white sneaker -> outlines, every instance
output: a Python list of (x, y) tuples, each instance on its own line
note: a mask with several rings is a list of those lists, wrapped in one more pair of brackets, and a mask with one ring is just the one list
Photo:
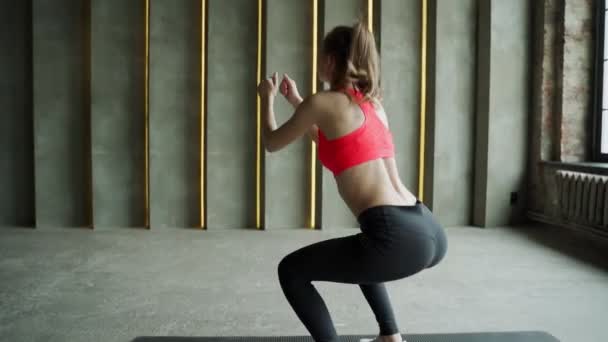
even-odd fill
[[(359, 339), (359, 342), (376, 342), (378, 341), (377, 338), (362, 338), (364, 339)], [(402, 342), (408, 342), (404, 339), (402, 339)]]

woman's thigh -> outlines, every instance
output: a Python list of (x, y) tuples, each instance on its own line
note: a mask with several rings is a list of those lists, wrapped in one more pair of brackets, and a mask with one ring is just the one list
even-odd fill
[(432, 257), (433, 241), (425, 237), (412, 235), (399, 242), (399, 248), (387, 248), (362, 232), (354, 235), (326, 240), (303, 247), (287, 255), (281, 262), (280, 268), (296, 277), (301, 277), (309, 281), (323, 281), (358, 284), (377, 283), (395, 280), (414, 274), (425, 268)]

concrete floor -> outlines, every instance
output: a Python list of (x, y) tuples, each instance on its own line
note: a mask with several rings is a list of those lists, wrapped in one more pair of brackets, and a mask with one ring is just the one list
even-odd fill
[[(277, 280), (276, 267), (282, 256), (295, 249), (317, 241), (359, 232), (353, 229), (319, 231), (297, 230), (256, 231), (239, 230), (200, 231), (181, 229), (147, 231), (139, 229), (112, 229), (92, 231), (84, 229), (0, 229), (0, 341), (130, 341), (138, 336), (287, 335), (305, 335), (306, 331), (284, 299)], [(545, 330), (563, 341), (608, 342), (607, 316), (608, 312), (608, 260), (605, 246), (590, 243), (566, 230), (537, 225), (517, 228), (482, 229), (462, 227), (448, 228), (449, 248), (446, 259), (437, 267), (387, 285), (404, 333), (422, 333), (519, 330)], [(357, 286), (318, 282), (317, 287), (326, 300), (340, 334), (375, 334), (377, 330), (372, 314)]]

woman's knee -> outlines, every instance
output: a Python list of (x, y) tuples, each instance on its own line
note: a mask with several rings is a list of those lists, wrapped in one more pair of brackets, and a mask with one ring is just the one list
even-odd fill
[(288, 256), (286, 256), (282, 258), (282, 259), (279, 263), (277, 269), (278, 274), (279, 278), (283, 278), (286, 274), (289, 268), (288, 269), (289, 263)]
[(279, 278), (282, 282), (286, 281), (286, 280), (294, 278), (297, 273), (296, 268), (297, 270), (297, 263), (295, 262), (295, 258), (293, 253), (291, 253), (282, 258), (278, 265), (277, 270)]

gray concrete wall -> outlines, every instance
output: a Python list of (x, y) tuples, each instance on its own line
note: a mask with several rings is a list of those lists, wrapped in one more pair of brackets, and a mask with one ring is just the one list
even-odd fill
[(487, 205), (488, 161), (489, 121), (490, 93), (491, 33), (491, 18), (489, 14), (491, 10), (491, 1), (479, 2), (479, 7), (477, 13), (478, 21), (477, 40), (478, 38), (477, 57), (477, 68), (476, 79), (477, 83), (476, 106), (477, 113), (487, 113), (484, 115), (480, 114), (476, 115), (475, 122), (475, 158), (474, 162), (475, 168), (474, 177), (473, 218), (473, 223), (480, 226), (485, 225), (487, 214)]
[(557, 141), (554, 136), (556, 121), (552, 118), (555, 114), (554, 107), (557, 90), (555, 83), (557, 78), (555, 65), (556, 61), (556, 38), (558, 34), (558, 25), (556, 20), (559, 12), (556, 0), (535, 1), (532, 10), (534, 16), (533, 23), (533, 39), (534, 43), (531, 53), (533, 53), (531, 74), (533, 78), (531, 94), (532, 98), (530, 129), (528, 161), (528, 192), (527, 201), (529, 210), (542, 213), (547, 197), (544, 192), (543, 175), (539, 162), (551, 160), (555, 157), (557, 149), (556, 145)]
[[(492, 4), (492, 47), (491, 56), (490, 115), (488, 167), (488, 212), (486, 226), (497, 226), (518, 223), (523, 220), (525, 207), (526, 187), (525, 181), (529, 109), (530, 77), (529, 37), (531, 36), (530, 23), (530, 3), (525, 0), (502, 1), (494, 0)], [(511, 192), (517, 195), (516, 203), (511, 203)]]
[(594, 16), (594, 6), (599, 6), (600, 2), (568, 0), (563, 3), (564, 8), (563, 27), (562, 64), (559, 68), (562, 72), (561, 77), (561, 98), (557, 101), (561, 102), (561, 110), (557, 112), (560, 117), (559, 137), (561, 141), (558, 145), (560, 161), (569, 162), (584, 162), (590, 160), (590, 148), (592, 135), (588, 133), (592, 116), (593, 73), (594, 55), (594, 34), (592, 24)]
[(31, 10), (29, 2), (19, 1), (0, 1), (0, 21), (3, 27), (0, 33), (0, 90), (0, 226), (33, 226), (35, 219), (34, 182), (33, 145), (33, 129), (31, 101), (31, 28)]
[[(3, 78), (0, 99), (3, 138), (0, 175), (5, 192), (0, 198), (2, 224), (34, 224), (34, 145), (36, 141), (36, 197), (40, 225), (85, 225), (87, 220), (88, 159), (92, 159), (94, 225), (99, 226), (144, 226), (144, 180), (144, 3), (113, 0), (91, 0), (90, 51), (86, 51), (88, 31), (77, 32), (84, 21), (74, 0), (62, 0), (63, 7), (49, 1), (36, 1), (34, 23), (34, 69), (28, 68), (28, 26), (18, 20), (27, 14), (26, 5), (2, 3), (1, 17), (13, 29), (0, 32)], [(510, 192), (515, 191), (525, 198), (521, 185), (525, 157), (528, 27), (529, 7), (522, 1), (429, 0), (427, 139), (424, 200), (445, 225), (471, 224), (472, 210), (479, 225), (494, 225), (512, 221), (521, 211), (522, 202), (510, 207)], [(150, 212), (152, 226), (196, 226), (200, 221), (200, 2), (191, 0), (168, 5), (162, 0), (151, 0), (150, 27)], [(211, 0), (208, 7), (207, 140), (207, 211), (209, 228), (253, 227), (255, 223), (255, 183), (257, 2), (246, 0), (233, 1)], [(420, 45), (420, 1), (385, 0), (375, 5), (374, 34), (383, 41), (380, 46), (384, 103), (394, 135), (400, 173), (407, 188), (418, 193)], [(301, 227), (308, 223), (309, 170), (308, 144), (304, 138), (280, 153), (264, 155), (263, 163), (264, 220), (268, 228)], [(310, 93), (311, 8), (309, 2), (272, 0), (267, 2), (265, 60), (265, 70), (291, 73), (304, 96)], [(357, 221), (338, 195), (332, 173), (318, 167), (320, 227), (357, 227)], [(367, 11), (367, 0), (329, 0), (321, 3), (321, 34), (340, 24), (350, 25)], [(28, 103), (28, 74), (34, 72), (35, 127)], [(279, 125), (294, 111), (280, 98), (276, 110)], [(86, 96), (88, 64), (91, 68), (90, 108)], [(477, 4), (481, 6), (479, 37), (476, 33)], [(87, 126), (91, 127), (91, 148), (87, 140)]]
[[(528, 2), (524, 0), (510, 1), (493, 0), (480, 7), (479, 15), (488, 19), (481, 21), (480, 32), (488, 32), (479, 49), (487, 49), (484, 55), (490, 59), (478, 71), (486, 75), (480, 75), (478, 88), (484, 90), (479, 93), (479, 97), (487, 97), (487, 106), (480, 107), (477, 113), (478, 129), (488, 134), (477, 135), (476, 150), (478, 154), (483, 154), (476, 163), (477, 168), (483, 168), (484, 177), (476, 177), (476, 201), (482, 201), (474, 207), (483, 213), (475, 215), (475, 225), (490, 226), (506, 225), (520, 220), (523, 216), (525, 193), (525, 179), (527, 148), (529, 98), (529, 53), (528, 38), (530, 34), (530, 10)], [(518, 202), (511, 204), (511, 192), (517, 193)]]
[[(266, 69), (268, 75), (275, 71), (279, 72), (280, 78), (285, 72), (297, 82), (299, 92), (304, 98), (311, 93), (312, 67), (312, 7), (310, 2), (295, 0), (269, 0), (265, 3), (267, 7), (266, 20)], [(265, 225), (268, 229), (283, 227), (296, 228), (307, 227), (309, 218), (310, 174), (310, 139), (307, 135), (277, 153), (266, 153), (265, 160)], [(281, 125), (292, 116), (295, 109), (280, 95), (275, 102), (275, 114), (277, 125)]]
[(322, 9), (324, 14), (323, 21), (324, 32), (327, 33), (336, 26), (343, 25), (351, 26), (359, 17), (367, 14), (367, 1), (363, 0), (327, 0), (323, 2), (325, 7)]
[(88, 226), (90, 222), (89, 199), (89, 167), (88, 104), (88, 77), (86, 73), (87, 53), (86, 34), (83, 2), (75, 0), (45, 0), (33, 2), (33, 63), (34, 137), (36, 193), (36, 218), (37, 226)]
[(428, 51), (429, 55), (427, 125), (427, 143), (425, 153), (424, 202), (433, 210), (443, 225), (462, 225), (469, 224), (471, 220), (471, 210), (473, 179), (473, 153), (475, 108), (476, 0), (437, 0), (429, 2), (429, 30)]
[(200, 226), (200, 162), (201, 158), (200, 147), (200, 41), (201, 25), (199, 0), (178, 1), (152, 0), (150, 6), (150, 210), (152, 227), (172, 226), (183, 227)]
[[(321, 211), (322, 221), (321, 228), (342, 227), (359, 227), (356, 219), (342, 200), (338, 192), (333, 175), (329, 170), (323, 168), (320, 181), (322, 189), (321, 198)], [(330, 0), (325, 2), (323, 22), (324, 32), (328, 34), (335, 26), (342, 25), (351, 26), (359, 16), (366, 13), (367, 9), (367, 2), (362, 0)]]
[[(582, 171), (573, 165), (563, 164), (559, 162), (577, 162), (589, 160), (590, 144), (592, 133), (590, 129), (585, 129), (590, 122), (591, 112), (591, 90), (593, 86), (594, 26), (595, 6), (599, 6), (599, 2), (568, 0), (542, 0), (534, 3), (533, 11), (534, 17), (533, 27), (534, 37), (533, 61), (531, 72), (533, 76), (532, 103), (529, 157), (527, 206), (530, 217), (548, 222), (567, 224), (560, 215), (556, 187), (556, 172), (563, 169), (567, 170)], [(584, 172), (595, 172), (599, 171), (589, 169)]]
[(381, 75), (383, 96), (383, 103), (393, 135), (396, 154), (396, 160), (401, 178), (405, 186), (416, 195), (418, 191), (420, 120), (420, 79), (421, 9), (420, 1), (414, 0), (382, 0), (380, 29), (376, 30), (381, 34), (382, 42), (380, 49), (382, 71)]
[(92, 95), (92, 133), (94, 220), (95, 226), (143, 226), (145, 222), (144, 179), (144, 134), (145, 130), (144, 109), (144, 72), (145, 68), (144, 45), (145, 14), (143, 2), (137, 2), (117, 0), (92, 0), (91, 41)]
[(248, 0), (229, 1), (219, 0), (209, 0), (208, 83), (207, 179), (208, 203), (207, 209), (209, 226), (218, 228), (227, 227), (253, 227), (255, 223), (255, 169), (256, 147), (256, 74), (257, 42), (257, 2)]

